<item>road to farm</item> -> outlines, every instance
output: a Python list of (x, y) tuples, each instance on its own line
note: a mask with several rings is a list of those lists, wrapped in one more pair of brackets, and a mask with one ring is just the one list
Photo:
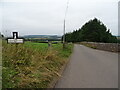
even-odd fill
[(118, 88), (118, 55), (119, 54), (115, 53), (104, 51), (92, 49), (81, 45), (74, 45), (74, 48), (73, 53), (71, 57), (70, 61), (67, 66), (63, 73), (62, 77), (61, 78), (57, 83), (55, 87), (56, 88)]

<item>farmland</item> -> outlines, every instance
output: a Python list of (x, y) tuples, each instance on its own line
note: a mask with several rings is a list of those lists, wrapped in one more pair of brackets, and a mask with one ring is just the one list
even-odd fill
[(2, 59), (3, 67), (2, 71), (3, 75), (2, 74), (3, 78), (2, 82), (5, 84), (1, 85), (4, 87), (2, 88), (48, 88), (50, 83), (54, 80), (55, 77), (59, 77), (59, 71), (64, 64), (68, 61), (68, 57), (69, 57), (72, 51), (72, 44), (67, 44), (65, 49), (62, 49), (62, 44), (60, 43), (56, 44), (52, 44), (52, 46), (48, 48), (48, 44), (44, 43), (39, 43), (25, 42), (24, 44), (20, 44), (16, 46), (17, 45), (11, 44), (7, 44), (4, 40), (3, 42), (3, 54)]

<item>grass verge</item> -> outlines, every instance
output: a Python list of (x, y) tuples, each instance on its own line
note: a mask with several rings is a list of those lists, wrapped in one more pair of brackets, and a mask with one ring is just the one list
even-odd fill
[(17, 45), (11, 44), (7, 44), (4, 40), (3, 43), (3, 49), (2, 62), (3, 67), (2, 71), (3, 71), (2, 75), (3, 79), (2, 80), (2, 84), (3, 88), (49, 88), (49, 84), (51, 83), (54, 78), (60, 76), (58, 72), (67, 61), (69, 56), (70, 56), (72, 49), (72, 44), (67, 44), (66, 48), (63, 51), (62, 46), (62, 44), (53, 44), (52, 47), (48, 48), (47, 44), (40, 43), (36, 43), (26, 42), (24, 44), (20, 44), (16, 46)]
[(79, 44), (81, 44), (88, 47), (95, 49), (97, 49), (97, 47), (91, 44), (86, 43), (82, 42)]

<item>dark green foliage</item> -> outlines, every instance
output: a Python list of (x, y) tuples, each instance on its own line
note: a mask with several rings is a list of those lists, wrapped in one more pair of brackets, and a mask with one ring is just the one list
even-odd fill
[(100, 42), (109, 43), (113, 43), (117, 42), (117, 38), (111, 34), (109, 28), (107, 31), (107, 28), (102, 22), (95, 18), (96, 19), (91, 20), (82, 26), (82, 28), (78, 30), (74, 31), (71, 33), (67, 33), (65, 34), (65, 38), (66, 42), (79, 42), (83, 41), (94, 42)]

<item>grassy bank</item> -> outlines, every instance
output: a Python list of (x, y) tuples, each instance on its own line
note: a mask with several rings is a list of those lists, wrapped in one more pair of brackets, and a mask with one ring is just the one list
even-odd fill
[(86, 43), (82, 42), (80, 42), (80, 44), (91, 48), (96, 49), (97, 49), (97, 47), (91, 44)]
[(53, 44), (52, 47), (48, 48), (47, 44), (40, 43), (36, 43), (26, 42), (24, 44), (20, 44), (16, 46), (18, 47), (14, 46), (16, 45), (6, 44), (6, 42), (3, 42), (3, 79), (3, 88), (47, 88), (48, 86), (54, 78), (59, 76), (59, 73), (58, 73), (61, 68), (67, 61), (69, 56), (70, 56), (72, 48), (72, 45), (70, 44), (69, 43), (63, 51), (62, 47), (62, 44)]

